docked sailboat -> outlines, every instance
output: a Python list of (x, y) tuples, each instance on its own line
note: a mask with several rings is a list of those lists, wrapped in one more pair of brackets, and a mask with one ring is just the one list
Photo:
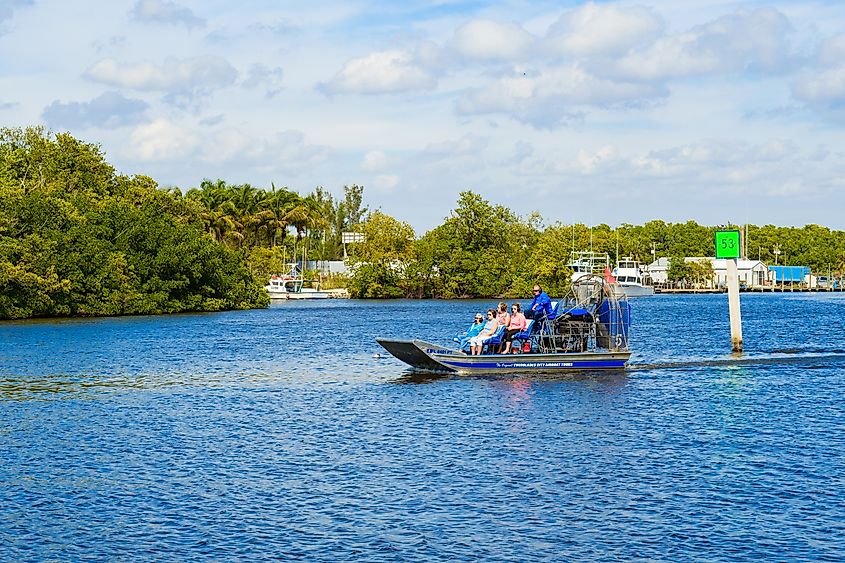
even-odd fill
[(330, 293), (326, 291), (321, 291), (319, 280), (308, 280), (304, 279), (302, 274), (295, 264), (290, 264), (291, 269), (287, 274), (271, 276), (268, 285), (264, 286), (272, 300), (305, 299), (326, 299), (330, 297)]

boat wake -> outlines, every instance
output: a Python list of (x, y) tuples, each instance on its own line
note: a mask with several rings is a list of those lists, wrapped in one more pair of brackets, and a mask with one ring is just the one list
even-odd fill
[(764, 354), (706, 359), (651, 362), (647, 363), (629, 363), (624, 370), (609, 372), (598, 370), (573, 370), (567, 374), (535, 372), (531, 374), (517, 373), (475, 374), (440, 373), (424, 370), (408, 369), (393, 383), (431, 383), (444, 380), (465, 379), (497, 379), (565, 380), (594, 379), (599, 381), (625, 379), (634, 372), (644, 372), (658, 370), (679, 370), (711, 367), (724, 368), (747, 366), (790, 365), (802, 365), (810, 368), (840, 364), (845, 365), (845, 350), (835, 350), (778, 349)]
[(789, 350), (778, 350), (766, 355), (740, 356), (704, 360), (674, 361), (643, 363), (629, 363), (627, 367), (628, 371), (642, 371), (666, 369), (676, 369), (710, 367), (723, 367), (757, 365), (777, 365), (781, 364), (814, 366), (821, 364), (828, 365), (832, 363), (845, 363), (845, 351), (841, 350), (808, 352), (795, 349)]

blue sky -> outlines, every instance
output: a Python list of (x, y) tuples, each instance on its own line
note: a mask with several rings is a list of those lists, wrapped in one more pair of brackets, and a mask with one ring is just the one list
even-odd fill
[(732, 2), (728, 1), (564, 2), (351, 1), (333, 2), (138, 0), (116, 1), (0, 0), (0, 126), (43, 125), (102, 145), (108, 159), (124, 174), (148, 174), (164, 186), (195, 187), (205, 177), (266, 187), (272, 182), (307, 194), (318, 184), (339, 195), (344, 184), (362, 184), (369, 204), (413, 225), (419, 234), (441, 222), (455, 204), (459, 191), (471, 189), (522, 214), (539, 211), (547, 222), (640, 223), (651, 220), (798, 225), (814, 223), (845, 229), (845, 12), (839, 2)]

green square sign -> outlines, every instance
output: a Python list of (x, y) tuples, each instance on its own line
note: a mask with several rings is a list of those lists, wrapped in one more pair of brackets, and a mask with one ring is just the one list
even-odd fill
[(715, 232), (715, 236), (716, 258), (721, 259), (736, 259), (740, 257), (740, 232), (737, 230), (724, 230)]

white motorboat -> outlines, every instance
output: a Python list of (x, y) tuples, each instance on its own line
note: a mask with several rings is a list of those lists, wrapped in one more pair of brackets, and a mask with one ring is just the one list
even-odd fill
[(318, 280), (305, 280), (295, 264), (292, 264), (290, 272), (283, 275), (277, 275), (271, 276), (269, 284), (264, 287), (268, 292), (271, 300), (304, 299), (326, 299), (331, 296), (330, 292), (322, 291)]
[(645, 280), (638, 262), (629, 257), (619, 259), (618, 265), (612, 273), (619, 287), (624, 293), (626, 297), (652, 296), (655, 292), (653, 287), (644, 283)]

